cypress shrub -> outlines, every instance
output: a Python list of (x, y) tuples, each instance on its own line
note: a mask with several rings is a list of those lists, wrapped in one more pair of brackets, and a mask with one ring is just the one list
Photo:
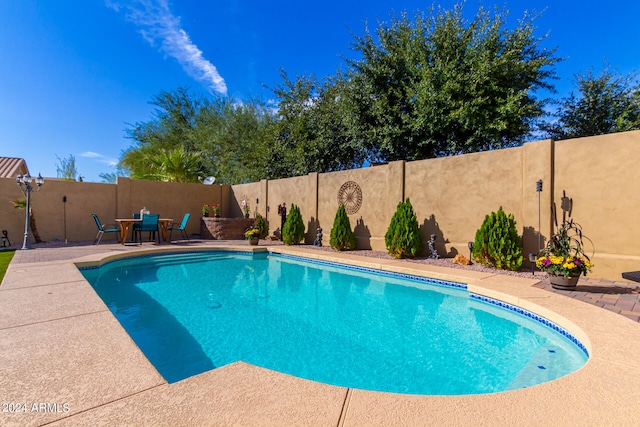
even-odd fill
[(356, 240), (355, 235), (351, 229), (349, 218), (343, 205), (340, 205), (337, 211), (331, 231), (330, 236), (330, 246), (337, 251), (352, 250), (356, 248)]
[(421, 232), (419, 228), (418, 222), (409, 199), (407, 198), (405, 202), (398, 203), (396, 211), (392, 219), (389, 227), (385, 235), (385, 242), (388, 253), (392, 256), (396, 258), (414, 257), (422, 251), (423, 247), (423, 240)]
[(292, 203), (289, 214), (286, 219), (282, 229), (282, 235), (283, 243), (287, 245), (293, 245), (298, 244), (305, 238), (305, 227), (298, 207)]
[(258, 229), (259, 231), (259, 237), (260, 239), (264, 239), (268, 236), (269, 230), (267, 221), (258, 213), (257, 212), (255, 221), (253, 227)]
[(522, 265), (523, 258), (521, 244), (521, 237), (517, 234), (516, 223), (512, 214), (506, 215), (501, 206), (498, 211), (486, 216), (483, 223), (476, 233), (473, 250), (473, 258), (477, 262), (494, 268), (517, 271)]

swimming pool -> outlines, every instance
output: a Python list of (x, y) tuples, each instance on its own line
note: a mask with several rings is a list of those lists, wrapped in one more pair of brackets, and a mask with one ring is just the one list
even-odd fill
[(579, 369), (587, 360), (586, 351), (575, 338), (559, 327), (557, 332), (543, 325), (544, 320), (516, 308), (506, 309), (497, 306), (496, 302), (467, 292), (465, 285), (390, 274), (282, 256), (208, 251), (199, 253), (159, 255), (114, 261), (97, 268), (80, 270), (141, 349), (169, 383), (240, 360), (300, 377), (346, 387), (414, 394), (463, 394), (486, 393), (522, 388), (557, 378)]

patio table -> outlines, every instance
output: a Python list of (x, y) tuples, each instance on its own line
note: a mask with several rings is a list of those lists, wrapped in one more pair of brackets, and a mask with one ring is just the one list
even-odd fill
[[(125, 244), (129, 229), (130, 229), (133, 224), (142, 222), (142, 219), (134, 218), (121, 218), (116, 220), (120, 228), (120, 242), (123, 246)], [(158, 221), (159, 227), (163, 241), (170, 242), (170, 236), (168, 232), (168, 228), (175, 221), (171, 218), (160, 218)]]

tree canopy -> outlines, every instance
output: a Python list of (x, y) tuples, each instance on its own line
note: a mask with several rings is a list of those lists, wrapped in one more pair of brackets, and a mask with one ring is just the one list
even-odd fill
[(199, 176), (214, 175), (220, 183), (238, 183), (354, 168), (370, 163), (397, 160), (414, 160), (519, 145), (532, 132), (535, 121), (542, 115), (544, 100), (536, 99), (537, 89), (553, 90), (549, 81), (555, 77), (555, 51), (543, 49), (540, 45), (543, 38), (534, 37), (533, 17), (525, 15), (512, 30), (506, 27), (507, 11), (479, 9), (472, 21), (464, 18), (463, 7), (460, 3), (450, 10), (434, 7), (413, 16), (403, 13), (378, 26), (373, 33), (366, 29), (363, 36), (354, 36), (353, 49), (358, 59), (346, 59), (346, 69), (324, 78), (309, 75), (290, 78), (282, 71), (282, 82), (272, 89), (274, 99), (270, 103), (254, 99), (240, 101), (225, 97), (197, 97), (184, 88), (161, 93), (150, 102), (156, 107), (151, 121), (134, 124), (126, 133), (134, 144), (121, 155), (120, 166), (129, 170), (134, 178), (195, 182)]
[(358, 119), (358, 128), (372, 157), (383, 161), (404, 159), (413, 160), (503, 147), (520, 144), (531, 131), (534, 119), (542, 115), (543, 101), (535, 99), (534, 90), (552, 88), (548, 82), (555, 74), (553, 66), (558, 60), (551, 51), (540, 48), (540, 39), (534, 36), (533, 18), (525, 16), (514, 30), (507, 30), (505, 20), (508, 12), (490, 11), (480, 8), (472, 21), (464, 20), (462, 5), (457, 5), (451, 10), (431, 8), (427, 14), (419, 13), (412, 19), (405, 13), (391, 20), (390, 25), (379, 24), (374, 35), (368, 31), (361, 37), (356, 37), (355, 50), (361, 53), (362, 59), (349, 61), (350, 103)]
[(552, 116), (557, 120), (542, 125), (542, 129), (552, 138), (557, 140), (605, 134), (640, 129), (640, 83), (637, 76), (633, 73), (627, 76), (623, 76), (613, 71), (607, 65), (598, 76), (593, 75), (592, 70), (575, 75), (575, 92), (558, 102), (558, 109)]

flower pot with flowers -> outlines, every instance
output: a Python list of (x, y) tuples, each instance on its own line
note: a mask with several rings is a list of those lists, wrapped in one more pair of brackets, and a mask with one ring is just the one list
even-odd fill
[(261, 230), (258, 228), (252, 226), (252, 227), (247, 230), (244, 234), (246, 239), (249, 240), (250, 244), (253, 245), (257, 245), (260, 237)]
[(248, 203), (245, 198), (241, 203), (241, 207), (243, 212), (244, 218), (249, 218), (250, 210), (249, 203)]
[(210, 208), (208, 204), (204, 204), (202, 207), (202, 216), (204, 217), (208, 217), (209, 215)]
[(219, 218), (220, 216), (220, 204), (216, 204), (218, 203), (211, 205), (211, 209), (213, 212), (213, 217), (215, 218)]
[[(592, 241), (582, 234), (582, 227), (571, 219), (566, 218), (567, 209), (563, 214), (563, 220), (556, 233), (551, 236), (547, 245), (541, 252), (536, 261), (536, 266), (542, 271), (546, 272), (553, 287), (557, 289), (571, 289), (575, 287), (581, 275), (586, 275), (593, 266), (589, 257), (584, 253), (584, 240)], [(563, 196), (563, 210), (567, 199), (570, 213), (571, 200)], [(554, 206), (554, 218), (555, 216), (555, 204)]]

